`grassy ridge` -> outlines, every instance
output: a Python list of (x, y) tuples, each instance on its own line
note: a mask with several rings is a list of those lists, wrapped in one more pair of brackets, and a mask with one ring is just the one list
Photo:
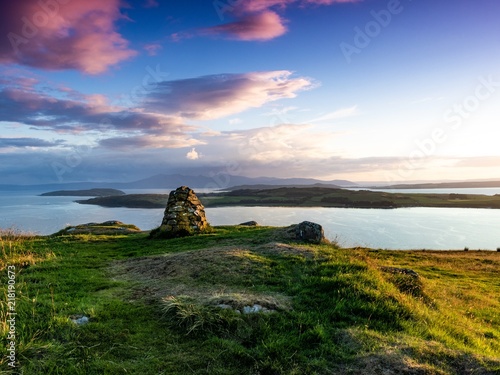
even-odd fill
[[(445, 194), (415, 194), (389, 193), (364, 190), (356, 191), (341, 189), (318, 187), (297, 188), (285, 187), (281, 188), (260, 190), (256, 189), (245, 189), (222, 193), (200, 194), (200, 198), (206, 207), (235, 206), (277, 206), (300, 207), (335, 207), (358, 208), (387, 208), (410, 207), (445, 207), (468, 208), (500, 208), (500, 195), (490, 196), (485, 195)], [(110, 207), (155, 208), (165, 208), (169, 196), (165, 194), (131, 194), (120, 196), (100, 197), (76, 201), (82, 204), (92, 204)]]
[(353, 190), (313, 187), (311, 188), (283, 188), (260, 190), (252, 189), (232, 191), (218, 195), (207, 195), (204, 199), (204, 203), (207, 207), (232, 205), (245, 206), (259, 205), (266, 206), (330, 207), (367, 208), (428, 207), (486, 208), (500, 208), (500, 195), (493, 196), (465, 194), (413, 194), (389, 193), (365, 190), (353, 191)]
[[(212, 234), (169, 240), (150, 240), (145, 233), (124, 236), (84, 235), (41, 237), (2, 236), (1, 286), (6, 286), (6, 266), (16, 266), (17, 318), (17, 368), (27, 374), (287, 374), (358, 374), (377, 373), (400, 374), (498, 374), (500, 370), (500, 280), (497, 273), (500, 266), (500, 252), (406, 252), (359, 249), (340, 249), (332, 245), (303, 245), (283, 242), (278, 228), (216, 227)], [(267, 314), (238, 314), (235, 310), (216, 307), (221, 303), (237, 308), (257, 302), (277, 312)], [(80, 313), (90, 318), (88, 325), (76, 326), (68, 317)], [(6, 304), (2, 302), (2, 339), (6, 336), (5, 314)], [(388, 271), (410, 268), (420, 276)], [(0, 369), (10, 374), (3, 351)]]

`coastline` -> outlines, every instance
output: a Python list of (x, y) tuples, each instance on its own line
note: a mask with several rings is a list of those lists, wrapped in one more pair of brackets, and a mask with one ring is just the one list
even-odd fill
[[(253, 189), (246, 189), (220, 193), (198, 194), (205, 207), (226, 207), (230, 206), (267, 207), (326, 207), (349, 208), (382, 208), (387, 209), (417, 207), (480, 208), (500, 209), (500, 195), (491, 196), (475, 194), (439, 194), (391, 193), (366, 190), (349, 190), (345, 189), (312, 187), (302, 188), (293, 187), (287, 188), (263, 189), (259, 190)], [(105, 207), (154, 208), (164, 208), (168, 199), (168, 194), (128, 194), (119, 196), (99, 197), (83, 200), (76, 200), (80, 204), (90, 204)]]

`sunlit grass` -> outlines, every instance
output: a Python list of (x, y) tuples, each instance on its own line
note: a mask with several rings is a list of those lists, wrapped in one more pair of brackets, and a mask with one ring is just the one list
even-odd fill
[(28, 267), (43, 259), (47, 259), (55, 255), (50, 252), (44, 253), (40, 251), (34, 252), (33, 248), (36, 237), (33, 234), (25, 233), (13, 228), (5, 229), (0, 229), (0, 249), (1, 253), (0, 262), (0, 272), (5, 269), (7, 264), (15, 266), (18, 268)]
[[(365, 249), (341, 249), (331, 245), (302, 245), (282, 242), (280, 231), (273, 228), (217, 227), (214, 233), (180, 239), (150, 240), (146, 232), (126, 236), (85, 234), (54, 237), (21, 236), (18, 232), (2, 236), (2, 280), (6, 280), (5, 265), (16, 264), (17, 355), (19, 368), (27, 374), (208, 374), (326, 374), (397, 373), (458, 374), (464, 371), (480, 374), (491, 374), (500, 371), (500, 283), (497, 272), (500, 267), (500, 254), (495, 252), (423, 252), (373, 251)], [(235, 311), (258, 303), (274, 312), (245, 315)], [(418, 278), (383, 271), (384, 266), (410, 269), (418, 273)], [(89, 318), (89, 324), (78, 326), (69, 319), (75, 315), (84, 315)], [(2, 302), (1, 339), (6, 335), (5, 306)], [(6, 369), (5, 357), (2, 352), (1, 369)], [(3, 300), (7, 289), (2, 281)], [(221, 304), (232, 307), (223, 310)]]

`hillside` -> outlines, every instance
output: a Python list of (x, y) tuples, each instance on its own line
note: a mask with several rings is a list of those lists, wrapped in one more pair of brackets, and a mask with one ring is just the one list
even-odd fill
[[(273, 206), (296, 207), (332, 207), (355, 208), (389, 208), (412, 207), (446, 207), (469, 208), (500, 208), (500, 195), (495, 196), (464, 194), (415, 194), (389, 193), (365, 190), (356, 191), (344, 189), (324, 187), (277, 187), (270, 189), (244, 189), (218, 193), (198, 194), (205, 207), (238, 206)], [(131, 194), (122, 196), (100, 197), (84, 200), (77, 200), (81, 204), (92, 204), (107, 207), (154, 208), (165, 208), (168, 198), (168, 194)]]
[[(161, 374), (362, 374), (491, 375), (500, 373), (500, 286), (498, 279), (500, 252), (381, 251), (366, 249), (340, 249), (335, 244), (309, 245), (292, 242), (283, 235), (285, 228), (231, 226), (217, 228), (210, 234), (167, 240), (151, 240), (146, 233), (102, 235), (60, 233), (56, 236), (24, 237), (12, 232), (0, 232), (2, 289), (7, 296), (7, 269), (15, 274), (15, 365), (19, 373), (84, 375)], [(7, 305), (4, 301), (1, 312), (1, 338), (5, 343), (8, 334)], [(0, 371), (10, 372), (5, 346), (1, 347)]]

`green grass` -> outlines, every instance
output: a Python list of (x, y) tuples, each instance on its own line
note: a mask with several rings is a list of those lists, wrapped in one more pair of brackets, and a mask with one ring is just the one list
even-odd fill
[[(377, 251), (366, 249), (340, 249), (333, 245), (303, 245), (285, 242), (280, 230), (273, 227), (217, 227), (211, 234), (166, 240), (150, 240), (147, 233), (108, 236), (87, 234), (52, 237), (25, 237), (12, 232), (1, 237), (2, 257), (0, 268), (2, 291), (6, 296), (7, 266), (14, 265), (16, 269), (16, 344), (18, 373), (31, 374), (370, 374), (380, 373), (410, 374), (500, 374), (500, 252)], [(241, 315), (236, 311), (257, 303), (276, 312)], [(6, 299), (2, 299), (0, 333), (4, 343), (7, 334)], [(410, 268), (419, 274), (418, 278), (384, 271), (384, 267)], [(78, 314), (89, 316), (89, 324), (77, 326), (69, 318)], [(2, 347), (0, 373), (11, 373)], [(220, 309), (219, 304), (231, 305), (234, 309)]]

